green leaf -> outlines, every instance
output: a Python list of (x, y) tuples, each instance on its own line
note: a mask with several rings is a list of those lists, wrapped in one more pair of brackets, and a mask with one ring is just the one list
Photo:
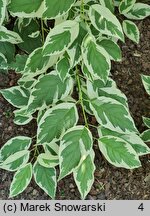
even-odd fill
[(55, 155), (55, 156), (49, 153), (43, 153), (39, 155), (37, 159), (38, 162), (41, 166), (49, 168), (54, 167), (55, 167), (59, 164), (59, 160), (58, 155)]
[(99, 0), (101, 5), (106, 7), (107, 8), (113, 13), (114, 13), (114, 8), (115, 10), (114, 5), (114, 4), (113, 0)]
[(19, 169), (15, 174), (12, 181), (10, 188), (10, 192), (9, 196), (10, 198), (16, 196), (21, 193), (26, 189), (30, 182), (32, 177), (32, 165), (33, 164), (29, 163)]
[(135, 25), (132, 21), (126, 20), (124, 20), (123, 23), (123, 29), (126, 36), (133, 41), (137, 43), (139, 43), (140, 35), (139, 30), (136, 24)]
[(14, 119), (14, 123), (17, 125), (25, 125), (29, 123), (33, 118), (32, 116), (28, 116), (16, 115)]
[(56, 72), (57, 70), (59, 77), (60, 75), (60, 77), (63, 82), (68, 76), (69, 78), (69, 72), (71, 68), (69, 58), (66, 56), (64, 56), (57, 62), (56, 67)]
[(11, 0), (8, 6), (8, 10), (10, 11), (11, 15), (19, 17), (40, 17), (42, 16), (42, 12), (43, 12), (41, 8), (40, 7), (42, 3), (42, 0), (22, 0), (24, 1), (16, 0)]
[[(45, 56), (44, 57), (42, 53), (42, 49), (41, 47), (36, 49), (28, 56), (24, 70), (24, 75), (27, 76), (29, 75), (31, 78), (36, 76), (42, 73), (45, 73), (49, 67), (53, 66), (49, 64), (50, 57)], [(54, 59), (53, 55), (51, 58), (52, 59), (57, 60), (57, 58)]]
[(43, 55), (47, 56), (59, 54), (66, 50), (74, 41), (77, 37), (79, 33), (79, 26), (78, 22), (74, 21), (68, 20), (60, 24), (55, 26), (49, 33), (47, 36), (46, 40), (44, 44), (43, 51)]
[(42, 108), (38, 111), (37, 118), (37, 123), (39, 124), (40, 121), (47, 109), (45, 107), (44, 109)]
[(75, 104), (71, 103), (61, 103), (51, 108), (46, 111), (38, 124), (37, 137), (37, 143), (41, 144), (46, 143), (54, 142), (60, 139), (61, 134), (67, 130), (68, 128), (72, 127), (77, 124), (78, 118), (77, 108), (76, 108)]
[(10, 156), (19, 151), (25, 150), (29, 149), (30, 146), (32, 141), (30, 137), (22, 136), (17, 136), (13, 138), (12, 138), (6, 142), (0, 150), (0, 161), (4, 161)]
[(9, 42), (13, 44), (17, 44), (22, 42), (22, 40), (20, 36), (15, 32), (8, 30), (3, 26), (0, 26), (0, 41), (3, 42)]
[(8, 70), (8, 66), (6, 57), (1, 53), (0, 54), (0, 72), (4, 72)]
[(26, 150), (21, 150), (23, 151), (18, 151), (13, 154), (10, 155), (6, 160), (1, 163), (0, 164), (0, 168), (6, 170), (11, 171), (15, 171), (19, 169), (28, 162), (30, 153), (30, 151)]
[(150, 142), (150, 129), (149, 129), (145, 131), (141, 134), (141, 138), (142, 138), (144, 142)]
[[(86, 78), (88, 78), (90, 81), (95, 79), (96, 78), (92, 76), (94, 75), (90, 73), (90, 72), (84, 63), (83, 61), (82, 64), (82, 72)], [(100, 80), (99, 77), (98, 79)], [(102, 81), (102, 80), (101, 79), (101, 81)]]
[(33, 118), (31, 114), (28, 114), (26, 113), (27, 107), (24, 107), (18, 110), (15, 110), (14, 113), (14, 117), (15, 115), (14, 119), (14, 123), (18, 125), (25, 125), (29, 123)]
[(90, 99), (88, 94), (86, 88), (82, 87), (82, 95), (84, 108), (85, 110), (89, 115), (93, 115), (93, 112), (90, 107)]
[(5, 18), (6, 8), (7, 3), (6, 0), (0, 0), (0, 26), (1, 26)]
[(60, 171), (59, 180), (63, 178), (73, 172), (75, 168), (76, 168), (84, 161), (91, 150), (92, 148), (93, 143), (92, 136), (91, 132), (85, 127), (83, 126), (76, 126), (74, 127), (69, 129), (64, 135), (61, 140), (60, 144), (59, 155)]
[(8, 63), (10, 63), (14, 60), (15, 52), (15, 45), (7, 42), (6, 41), (4, 42), (0, 42), (0, 51), (6, 58)]
[(16, 86), (6, 89), (0, 90), (0, 92), (7, 101), (14, 106), (18, 108), (20, 108), (27, 105), (28, 103), (29, 96), (29, 92), (28, 90), (18, 86)]
[(87, 80), (87, 93), (90, 99), (94, 99), (103, 96), (114, 99), (121, 103), (128, 108), (127, 98), (126, 97), (117, 87), (115, 82), (110, 78), (109, 78), (105, 86), (104, 84), (101, 80), (97, 79), (96, 79), (92, 81)]
[(55, 156), (58, 155), (59, 151), (59, 144), (51, 142), (52, 143), (48, 143), (45, 145), (44, 146), (45, 153), (47, 153)]
[(105, 97), (104, 98), (103, 96), (96, 99), (92, 100), (90, 106), (92, 110), (95, 115), (96, 119), (98, 122), (100, 124), (105, 127), (109, 129), (120, 133), (125, 133), (123, 134), (129, 133), (129, 134), (134, 132), (137, 133), (137, 129), (136, 128), (133, 120), (127, 108), (119, 102), (113, 99)]
[(42, 38), (40, 34), (35, 38), (34, 37), (32, 38), (29, 36), (34, 32), (36, 32), (40, 30), (40, 27), (37, 21), (33, 19), (24, 19), (19, 18), (21, 19), (17, 19), (14, 26), (14, 31), (18, 33), (22, 39), (23, 41), (22, 43), (18, 44), (18, 45), (20, 49), (26, 51), (24, 52), (30, 53), (34, 51), (37, 48), (42, 46)]
[(145, 125), (149, 128), (150, 128), (150, 118), (144, 117), (143, 116), (143, 121)]
[(16, 73), (23, 73), (26, 62), (28, 56), (25, 54), (26, 55), (21, 55), (17, 54), (15, 57), (15, 61), (11, 62), (9, 65), (9, 69), (15, 70)]
[[(107, 53), (103, 48), (96, 44), (90, 36), (89, 36), (83, 41), (82, 50), (82, 54), (84, 63), (91, 75), (102, 80), (105, 84), (107, 80), (110, 70), (111, 65), (110, 60), (110, 59)], [(100, 66), (101, 64), (101, 68)]]
[(129, 134), (122, 134), (108, 129), (103, 127), (99, 127), (98, 129), (99, 137), (108, 136), (108, 135), (120, 138), (124, 140), (126, 142), (132, 146), (132, 147), (136, 152), (138, 156), (140, 156), (145, 155), (150, 153), (150, 149), (137, 134), (133, 133)]
[(36, 79), (29, 77), (31, 76), (22, 76), (18, 81), (18, 85), (19, 85), (24, 88), (29, 90), (32, 89), (32, 88), (36, 82), (38, 80), (34, 80)]
[(70, 63), (72, 67), (74, 67), (81, 61), (82, 57), (81, 50), (81, 46), (84, 38), (87, 33), (87, 31), (86, 30), (83, 22), (82, 22), (80, 23), (79, 24), (79, 33), (77, 37), (68, 49), (67, 52), (70, 58)]
[(150, 95), (150, 76), (145, 75), (141, 75), (142, 81), (145, 89), (148, 94)]
[(109, 9), (103, 6), (96, 4), (95, 4), (91, 6), (89, 12), (89, 16), (93, 26), (102, 34), (115, 37), (123, 41), (124, 43), (124, 36), (120, 22), (118, 20), (115, 15), (113, 15)]
[(94, 182), (94, 173), (95, 169), (94, 160), (94, 152), (95, 151), (91, 150), (90, 154), (85, 158), (78, 168), (75, 169), (73, 173), (74, 178), (77, 186), (80, 192), (82, 200), (83, 198), (84, 200), (86, 196), (89, 192)]
[(32, 91), (31, 92), (31, 93), (28, 104), (28, 112), (32, 113), (36, 111), (36, 110), (40, 108), (44, 105), (48, 106), (54, 104), (61, 99), (62, 99), (68, 96), (68, 95), (71, 91), (73, 87), (73, 82), (71, 78), (67, 79), (63, 82), (61, 80), (58, 75), (54, 71), (52, 74), (52, 72), (49, 74), (47, 74), (39, 78)]
[(117, 167), (122, 167), (128, 169), (132, 169), (140, 167), (141, 165), (140, 161), (135, 151), (131, 146), (131, 145), (126, 142), (122, 139), (117, 137), (110, 136), (106, 136), (99, 139), (99, 146), (100, 150), (104, 156), (108, 161), (108, 162)]
[(133, 7), (136, 1), (137, 0), (122, 0), (119, 6), (119, 12), (122, 14), (129, 12)]
[(111, 60), (117, 61), (121, 61), (122, 58), (121, 51), (120, 47), (117, 45), (118, 44), (109, 39), (102, 39), (101, 41), (97, 41), (97, 44), (104, 48), (109, 55)]
[(123, 15), (129, 19), (137, 20), (141, 20), (149, 16), (150, 14), (150, 5), (141, 3), (138, 3), (134, 4), (133, 8), (127, 13), (126, 13)]
[(75, 0), (68, 0), (70, 1), (63, 0), (59, 1), (61, 0), (55, 0), (51, 1), (47, 0), (44, 0), (44, 8), (45, 10), (43, 16), (44, 20), (45, 18), (48, 19), (54, 19), (61, 16), (65, 14), (70, 10), (72, 6), (75, 2)]
[(43, 190), (53, 199), (55, 198), (56, 188), (57, 183), (56, 182), (56, 172), (55, 168), (48, 168), (41, 166), (37, 161), (34, 165), (33, 169), (35, 181), (39, 187)]

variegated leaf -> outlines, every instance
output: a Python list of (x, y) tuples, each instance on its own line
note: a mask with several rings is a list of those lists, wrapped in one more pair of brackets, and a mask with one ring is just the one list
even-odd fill
[(42, 46), (42, 37), (40, 33), (36, 38), (31, 38), (30, 36), (32, 33), (40, 30), (40, 26), (36, 19), (22, 18), (18, 18), (14, 24), (14, 28), (13, 30), (19, 34), (23, 41), (23, 42), (18, 44), (18, 46), (19, 48), (27, 53), (31, 53), (32, 52), (36, 49)]
[(8, 6), (8, 10), (10, 11), (11, 15), (19, 17), (27, 17), (25, 18), (33, 17), (31, 18), (38, 17), (42, 17), (44, 7), (43, 9), (43, 1), (41, 0), (22, 0), (24, 1), (16, 0), (10, 0), (10, 2)]
[(42, 166), (48, 168), (55, 167), (59, 164), (59, 160), (58, 155), (55, 155), (55, 156), (49, 153), (43, 153), (39, 155), (37, 159), (37, 162)]
[(33, 118), (32, 116), (26, 116), (15, 114), (14, 123), (17, 125), (25, 125), (29, 123)]
[(56, 62), (58, 58), (58, 56), (53, 56), (47, 57), (49, 56), (43, 56), (42, 52), (42, 48), (41, 47), (36, 49), (29, 55), (29, 56), (26, 62), (26, 64), (24, 70), (24, 76), (30, 76), (30, 78), (34, 77), (38, 75), (46, 72), (48, 68), (52, 67)]
[(8, 30), (3, 26), (0, 26), (0, 41), (3, 42), (10, 42), (12, 44), (17, 44), (23, 42), (20, 36), (15, 32)]
[(86, 112), (90, 115), (93, 115), (93, 112), (90, 107), (90, 98), (87, 92), (86, 88), (82, 87), (82, 95), (84, 108)]
[(141, 166), (140, 160), (139, 160), (138, 156), (135, 151), (130, 144), (129, 144), (122, 139), (117, 137), (111, 136), (105, 136), (99, 139), (99, 146), (100, 150), (109, 163), (117, 167), (122, 167), (128, 169), (132, 169), (137, 168)]
[(43, 55), (47, 56), (59, 54), (65, 51), (74, 41), (77, 37), (79, 33), (79, 26), (78, 22), (69, 20), (66, 21), (54, 27), (47, 36), (46, 40), (44, 44), (43, 51)]
[(129, 12), (133, 7), (136, 1), (137, 0), (122, 0), (120, 3), (119, 8), (119, 12), (122, 14)]
[(19, 86), (15, 86), (7, 89), (0, 90), (0, 92), (7, 101), (15, 107), (20, 108), (21, 108), (27, 105), (28, 104), (29, 96), (29, 92), (28, 90), (23, 88)]
[(56, 188), (57, 183), (56, 182), (56, 172), (55, 168), (47, 168), (42, 166), (37, 162), (35, 162), (33, 169), (33, 170), (35, 181), (39, 187), (53, 199), (55, 198)]
[(40, 35), (40, 31), (38, 29), (37, 31), (32, 33), (29, 35), (27, 36), (31, 38), (36, 38)]
[(16, 73), (23, 73), (26, 62), (26, 61), (28, 57), (25, 53), (25, 55), (21, 55), (17, 54), (15, 57), (15, 61), (11, 62), (9, 65), (9, 69), (14, 70), (15, 70)]
[(52, 143), (47, 143), (47, 144), (43, 146), (46, 154), (47, 153), (48, 153), (55, 156), (58, 155), (59, 151), (59, 144), (51, 142)]
[(126, 142), (132, 146), (132, 147), (136, 152), (138, 156), (140, 156), (145, 155), (150, 153), (150, 149), (143, 141), (140, 137), (140, 136), (135, 133), (127, 134), (122, 134), (115, 131), (110, 130), (101, 126), (101, 127), (98, 128), (99, 137), (102, 138), (100, 137), (107, 136), (112, 136), (117, 137), (122, 139)]
[(38, 124), (37, 137), (37, 143), (40, 144), (54, 142), (60, 139), (61, 134), (67, 130), (68, 128), (72, 127), (77, 124), (78, 118), (77, 108), (76, 108), (75, 104), (71, 103), (61, 103), (51, 108), (46, 111)]
[(30, 137), (22, 136), (18, 136), (13, 138), (12, 138), (6, 142), (0, 150), (0, 162), (1, 162), (5, 161), (8, 157), (19, 151), (25, 150), (29, 149), (30, 146), (32, 141)]
[(4, 72), (8, 70), (8, 65), (7, 60), (3, 54), (1, 52), (0, 54), (0, 72)]
[(0, 26), (1, 26), (5, 18), (6, 9), (7, 1), (5, 0), (0, 0)]
[(32, 113), (36, 111), (36, 110), (40, 108), (44, 105), (49, 106), (47, 105), (51, 105), (55, 103), (59, 100), (64, 98), (68, 96), (71, 91), (73, 87), (73, 82), (71, 78), (67, 79), (63, 82), (62, 82), (60, 78), (56, 72), (50, 73), (51, 74), (47, 74), (39, 78), (32, 91), (31, 92), (31, 93), (28, 104), (28, 112)]
[(10, 198), (16, 196), (21, 193), (26, 189), (30, 182), (32, 177), (32, 165), (33, 164), (29, 163), (19, 169), (15, 174), (11, 183), (10, 190), (9, 198), (10, 196)]
[(123, 29), (126, 36), (131, 40), (137, 43), (139, 43), (140, 35), (139, 30), (136, 24), (132, 23), (134, 22), (128, 20), (124, 20), (123, 23)]
[(5, 160), (1, 163), (0, 164), (0, 168), (6, 170), (11, 171), (15, 171), (19, 169), (28, 162), (30, 153), (30, 151), (26, 150), (21, 150), (23, 151), (18, 151), (13, 154), (12, 154)]
[(84, 63), (86, 66), (91, 75), (102, 80), (105, 84), (107, 80), (110, 70), (111, 65), (109, 56), (106, 51), (102, 47), (95, 43), (91, 37), (89, 36), (83, 41), (82, 48), (82, 54)]
[(78, 36), (72, 44), (67, 50), (67, 52), (70, 58), (70, 62), (72, 67), (74, 67), (81, 61), (82, 57), (81, 52), (81, 48), (82, 42), (84, 38), (87, 33), (87, 31), (86, 30), (83, 22), (82, 22), (80, 23), (79, 24), (79, 32)]
[(141, 138), (142, 138), (144, 142), (150, 142), (150, 129), (147, 130), (146, 130), (141, 134)]
[(114, 12), (114, 8), (115, 10), (114, 5), (114, 1), (112, 0), (99, 0), (99, 1), (101, 5), (107, 7), (113, 14)]
[(68, 57), (66, 56), (64, 56), (57, 62), (56, 67), (56, 72), (57, 70), (59, 77), (60, 75), (61, 80), (64, 81), (68, 76), (69, 78), (69, 72), (71, 68), (70, 62)]
[(143, 116), (143, 121), (145, 125), (149, 128), (150, 128), (150, 118), (144, 117)]
[(97, 79), (96, 79), (92, 81), (87, 80), (87, 93), (90, 99), (94, 99), (103, 96), (114, 99), (123, 104), (124, 106), (128, 107), (127, 98), (117, 87), (115, 82), (110, 78), (109, 78), (105, 86), (104, 84), (101, 80)]
[(70, 174), (76, 168), (85, 160), (87, 156), (90, 152), (92, 148), (93, 143), (92, 136), (91, 132), (85, 127), (83, 126), (76, 126), (72, 128), (71, 128), (66, 132), (62, 138), (60, 143), (59, 156), (60, 171), (59, 180)]
[(74, 179), (78, 188), (79, 191), (81, 195), (81, 198), (84, 199), (91, 189), (92, 186), (94, 182), (94, 172), (96, 168), (95, 169), (94, 160), (94, 152), (95, 151), (91, 150), (90, 154), (85, 158), (79, 166), (73, 172)]
[(141, 76), (144, 87), (147, 93), (150, 95), (150, 76), (144, 75)]
[(37, 120), (38, 125), (40, 121), (44, 114), (47, 110), (46, 108), (42, 108), (38, 111)]
[(34, 117), (30, 114), (26, 113), (27, 107), (24, 107), (19, 110), (15, 110), (14, 113), (14, 117), (15, 115), (14, 119), (14, 123), (18, 125), (24, 125), (29, 123), (33, 118)]
[(51, 1), (47, 0), (44, 0), (44, 11), (43, 18), (50, 19), (54, 19), (61, 16), (65, 14), (70, 10), (72, 6), (75, 2), (75, 0), (68, 0), (70, 1), (63, 0), (59, 1), (61, 0), (55, 0)]
[(35, 84), (37, 80), (33, 78), (32, 78), (29, 76), (23, 76), (18, 80), (18, 84), (22, 87), (29, 90), (33, 88), (32, 87), (34, 86), (34, 82)]
[(104, 48), (109, 55), (111, 60), (117, 61), (121, 61), (122, 58), (121, 51), (120, 47), (117, 45), (118, 44), (109, 39), (103, 39), (99, 41), (97, 41), (97, 44)]
[[(83, 61), (82, 64), (82, 72), (86, 78), (87, 77), (90, 81), (92, 81), (96, 78), (93, 76), (94, 75), (90, 73), (90, 72), (84, 63)], [(100, 79), (99, 78), (99, 80), (100, 80)], [(101, 79), (101, 81), (102, 81), (102, 80)]]
[(102, 96), (96, 99), (92, 100), (90, 106), (92, 110), (95, 115), (96, 119), (98, 122), (100, 124), (105, 127), (109, 129), (117, 132), (126, 134), (127, 133), (136, 133), (138, 132), (136, 128), (133, 120), (127, 108), (119, 102), (111, 98)]
[(15, 45), (5, 41), (6, 42), (0, 42), (0, 50), (1, 54), (3, 54), (7, 60), (7, 62), (10, 64), (13, 60), (14, 62), (15, 50)]
[(124, 36), (121, 25), (118, 19), (113, 15), (109, 9), (103, 6), (96, 4), (95, 4), (90, 7), (89, 14), (90, 19), (94, 27), (102, 34), (115, 37), (123, 41), (124, 41)]
[(150, 16), (150, 5), (142, 3), (135, 3), (131, 10), (127, 13), (126, 13), (123, 15), (129, 19), (137, 20), (141, 20), (149, 16)]

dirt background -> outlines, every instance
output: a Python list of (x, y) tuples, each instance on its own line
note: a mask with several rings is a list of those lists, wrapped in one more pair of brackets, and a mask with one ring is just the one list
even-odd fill
[[(113, 63), (111, 74), (118, 86), (127, 96), (131, 113), (135, 121), (137, 127), (141, 132), (146, 129), (142, 122), (142, 116), (150, 117), (150, 100), (143, 87), (141, 80), (140, 74), (150, 75), (150, 18), (137, 23), (141, 34), (141, 39), (138, 45), (134, 44), (130, 41), (126, 40), (126, 44), (121, 44), (123, 55), (122, 63)], [(150, 199), (150, 155), (141, 157), (142, 167), (134, 170), (128, 170), (115, 168), (106, 161), (101, 154), (95, 144), (95, 151), (96, 155), (95, 162), (97, 168), (95, 174), (95, 182), (87, 198), (91, 200), (99, 199), (100, 200), (127, 199), (125, 200), (134, 199), (141, 199), (143, 200)], [(33, 137), (36, 131), (36, 126), (34, 122), (23, 127), (14, 125), (13, 120), (13, 112), (14, 108), (9, 104), (0, 95), (0, 147), (9, 139), (17, 135), (25, 135)], [(56, 199), (73, 199), (73, 200), (81, 198), (73, 180), (72, 176), (68, 176), (68, 177), (60, 181), (58, 185)], [(20, 195), (14, 198), (17, 199), (31, 199), (36, 200), (51, 199), (32, 181), (26, 190)], [(14, 174), (0, 169), (0, 200), (9, 199), (9, 188)], [(13, 71), (8, 74), (10, 75), (0, 74), (0, 88), (5, 88), (15, 85), (17, 77)]]

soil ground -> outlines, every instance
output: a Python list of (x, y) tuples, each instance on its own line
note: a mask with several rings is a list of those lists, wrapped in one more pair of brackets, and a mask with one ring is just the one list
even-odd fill
[[(113, 78), (116, 82), (118, 87), (124, 92), (128, 99), (130, 111), (140, 132), (146, 129), (142, 122), (142, 116), (150, 117), (150, 100), (143, 87), (141, 80), (140, 74), (150, 75), (150, 18), (137, 23), (141, 33), (141, 39), (139, 45), (134, 44), (130, 41), (127, 40), (125, 45), (121, 44), (123, 55), (122, 62), (113, 64), (111, 73)], [(95, 162), (97, 168), (95, 174), (95, 182), (87, 198), (93, 200), (97, 199), (101, 200), (126, 199), (126, 200), (133, 199), (150, 199), (150, 155), (141, 157), (142, 167), (134, 170), (129, 170), (116, 168), (109, 164), (102, 156), (97, 148), (95, 148), (96, 157)], [(14, 108), (9, 104), (0, 95), (0, 147), (9, 139), (17, 135), (23, 135), (34, 136), (36, 130), (36, 126), (33, 122), (24, 127), (14, 125), (13, 120), (13, 112)], [(73, 180), (72, 176), (68, 176), (58, 184), (56, 199), (80, 199), (80, 196)], [(26, 190), (20, 195), (14, 198), (17, 199), (32, 199), (36, 200), (51, 199), (32, 181)], [(9, 188), (13, 175), (14, 174), (3, 170), (0, 170), (0, 199), (9, 199)], [(9, 75), (4, 74), (0, 74), (0, 88), (6, 88), (14, 85), (17, 78), (15, 72), (10, 72)]]

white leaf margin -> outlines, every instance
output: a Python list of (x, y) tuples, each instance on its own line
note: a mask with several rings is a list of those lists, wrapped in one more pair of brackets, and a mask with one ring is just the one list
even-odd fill
[[(55, 110), (64, 109), (68, 110), (72, 108), (74, 108), (75, 115), (76, 119), (76, 121), (74, 125), (76, 125), (78, 121), (78, 117), (79, 119), (77, 109), (74, 103), (62, 103), (60, 104), (59, 104), (46, 111), (42, 117), (38, 124), (37, 134), (40, 134), (41, 133), (41, 129), (40, 126), (44, 123), (46, 118), (50, 116), (53, 112)], [(57, 141), (59, 140), (55, 137), (49, 144)], [(41, 144), (40, 143), (40, 140), (38, 139), (38, 135), (37, 138), (37, 143)], [(60, 140), (62, 136), (63, 136), (65, 131), (63, 131), (62, 134), (59, 139)]]
[[(17, 171), (15, 174), (11, 183), (10, 189), (9, 198), (11, 198), (23, 192), (29, 184), (32, 178), (32, 165), (33, 164), (29, 163), (27, 164), (26, 164), (23, 166), (18, 170)], [(23, 190), (20, 190), (18, 194), (13, 194), (14, 189), (13, 188), (13, 184), (15, 183), (17, 174), (19, 174), (21, 170), (25, 168), (26, 167), (27, 167), (28, 165), (31, 173), (31, 175), (29, 179), (26, 179), (26, 183), (22, 189)]]
[(46, 40), (43, 47), (43, 52), (47, 45), (52, 44), (51, 40), (51, 36), (52, 37), (56, 35), (58, 35), (66, 31), (70, 31), (71, 35), (70, 43), (66, 46), (65, 46), (63, 50), (59, 50), (55, 51), (51, 54), (44, 54), (45, 56), (61, 54), (62, 53), (72, 44), (77, 37), (79, 33), (79, 23), (77, 21), (67, 20), (62, 23), (55, 26), (49, 33), (46, 38)]
[(1, 0), (1, 1), (3, 5), (0, 9), (1, 18), (0, 19), (0, 27), (2, 25), (5, 18), (6, 9), (7, 1), (5, 0)]
[[(108, 156), (107, 151), (104, 145), (101, 141), (100, 141), (101, 137), (98, 141), (99, 148), (100, 150), (103, 154), (106, 159), (109, 163), (114, 165), (116, 167), (120, 167), (124, 168), (129, 169), (139, 168), (139, 166), (130, 167), (123, 161), (121, 161), (121, 163), (116, 162), (112, 162)], [(110, 136), (103, 136), (102, 138), (108, 137), (111, 138), (115, 138), (117, 142), (118, 141), (119, 143), (119, 141), (124, 143), (126, 148), (129, 153), (134, 154), (136, 160), (139, 161), (139, 158), (136, 152), (132, 147), (130, 144), (129, 144), (124, 140), (120, 138), (112, 136), (108, 135)]]
[[(78, 168), (81, 164), (79, 165), (78, 166), (73, 172), (73, 176), (76, 184), (81, 195), (81, 198), (84, 199), (85, 199), (85, 198), (91, 189), (92, 186), (94, 182), (94, 173), (96, 169), (96, 167), (94, 163), (94, 160), (95, 154), (93, 150), (94, 149), (91, 149), (90, 154), (87, 155), (87, 157), (90, 156), (92, 162), (93, 170), (92, 175), (93, 173), (92, 177), (93, 175), (92, 179), (89, 179), (87, 183), (87, 190), (83, 193), (81, 189), (81, 181), (79, 181), (77, 180)], [(82, 163), (84, 162), (83, 160)]]

